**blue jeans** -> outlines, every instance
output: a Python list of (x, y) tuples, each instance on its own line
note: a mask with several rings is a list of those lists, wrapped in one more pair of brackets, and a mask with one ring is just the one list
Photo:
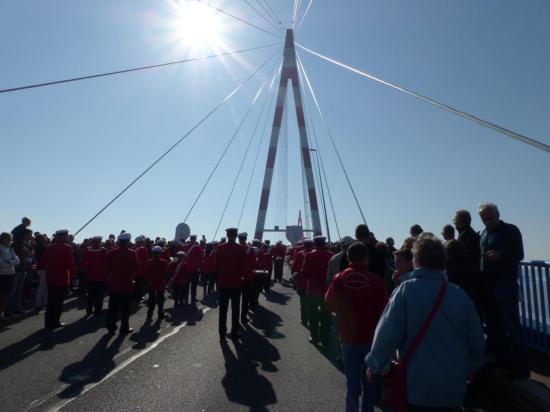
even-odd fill
[(25, 279), (27, 273), (24, 271), (20, 272), (16, 272), (13, 277), (11, 292), (10, 299), (10, 310), (13, 312), (19, 311), (21, 303), (21, 298)]
[[(346, 405), (346, 412), (355, 412), (360, 410), (363, 412), (373, 412), (376, 399), (376, 382), (370, 383), (366, 380), (366, 367), (363, 361), (370, 351), (371, 344), (348, 344), (342, 343), (341, 346), (345, 373), (347, 382)], [(362, 396), (361, 409), (359, 400)]]

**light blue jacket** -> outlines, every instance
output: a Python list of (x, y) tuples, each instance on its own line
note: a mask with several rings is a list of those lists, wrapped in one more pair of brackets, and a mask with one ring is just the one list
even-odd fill
[[(467, 377), (468, 372), (475, 372), (482, 366), (484, 359), (484, 339), (481, 324), (473, 304), (464, 291), (450, 282), (440, 307), (424, 337), (410, 361), (407, 372), (407, 396), (410, 403), (421, 406), (432, 407), (456, 407), (461, 405), (465, 394)], [(404, 353), (404, 349), (408, 348), (435, 303), (436, 296), (445, 277), (444, 273), (421, 268), (414, 271), (411, 279), (400, 284), (394, 291), (377, 326), (371, 351), (366, 358), (367, 366), (375, 373), (380, 373), (389, 362), (397, 349), (402, 357)]]

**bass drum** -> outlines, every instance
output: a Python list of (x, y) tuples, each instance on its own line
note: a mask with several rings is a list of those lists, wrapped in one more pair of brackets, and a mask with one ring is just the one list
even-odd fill
[(177, 225), (175, 232), (175, 240), (179, 245), (183, 245), (185, 241), (190, 235), (190, 227), (185, 223), (181, 223)]
[(303, 230), (301, 226), (287, 226), (286, 229), (286, 236), (287, 240), (293, 244), (297, 243), (297, 242), (303, 238)]

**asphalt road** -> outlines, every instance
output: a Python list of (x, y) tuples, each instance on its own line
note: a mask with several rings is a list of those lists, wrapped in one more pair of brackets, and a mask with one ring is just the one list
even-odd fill
[(77, 296), (67, 300), (62, 318), (67, 326), (52, 333), (43, 330), (43, 313), (0, 329), (0, 410), (5, 411), (108, 411), (222, 411), (245, 410), (340, 411), (344, 408), (345, 381), (343, 373), (329, 361), (334, 356), (309, 344), (307, 331), (299, 322), (299, 304), (297, 294), (287, 285), (276, 285), (267, 299), (263, 296), (249, 326), (243, 332), (241, 342), (220, 344), (217, 332), (218, 312), (214, 298), (196, 307), (173, 311), (171, 298), (167, 300), (167, 320), (146, 322), (144, 306), (131, 315), (130, 323), (136, 332), (127, 336), (107, 336), (103, 318), (85, 318), (81, 300)]

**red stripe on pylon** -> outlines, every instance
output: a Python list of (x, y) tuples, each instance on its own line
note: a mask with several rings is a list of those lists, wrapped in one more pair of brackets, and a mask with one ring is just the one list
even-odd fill
[(308, 148), (302, 148), (303, 155), (302, 153), (304, 164), (305, 169), (313, 167), (312, 166), (310, 153)]
[(270, 147), (268, 152), (267, 165), (266, 167), (271, 169), (274, 168), (276, 155), (276, 148), (274, 147)]
[(314, 189), (309, 189), (309, 196), (310, 206), (312, 211), (317, 211), (318, 209), (317, 199), (316, 192)]
[(269, 189), (263, 189), (262, 191), (260, 203), (260, 210), (267, 210), (268, 203), (270, 191)]
[(275, 112), (273, 127), (281, 127), (283, 110), (283, 106), (279, 106), (281, 107), (276, 107)]

